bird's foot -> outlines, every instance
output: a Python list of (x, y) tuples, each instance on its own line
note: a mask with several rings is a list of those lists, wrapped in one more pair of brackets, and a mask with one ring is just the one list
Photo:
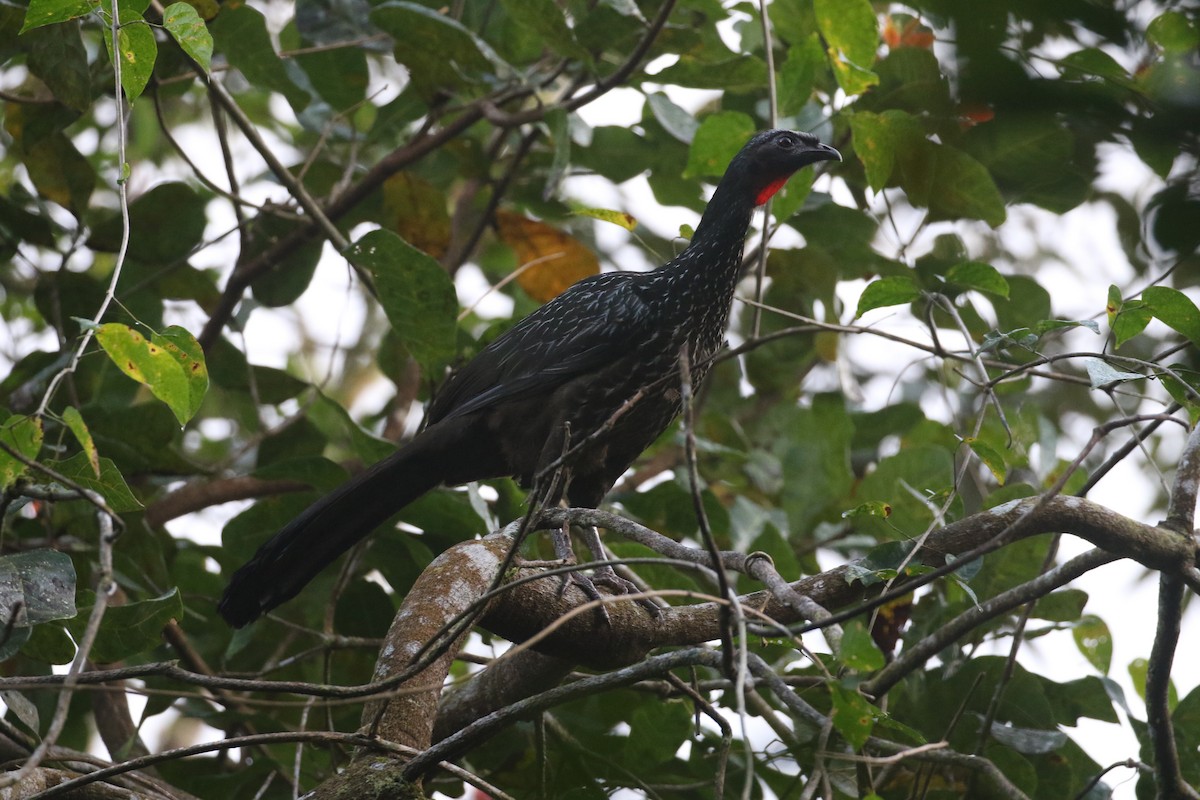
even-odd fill
[[(618, 575), (611, 566), (606, 565), (597, 568), (593, 571), (592, 582), (610, 588), (616, 595), (640, 595), (643, 590), (631, 581)], [(650, 613), (652, 617), (658, 618), (662, 616), (661, 608), (649, 597), (640, 597), (635, 601)]]
[[(611, 625), (611, 618), (604, 599), (613, 596), (640, 594), (642, 590), (634, 583), (616, 574), (609, 565), (594, 569), (592, 578), (576, 570), (565, 575), (560, 590), (560, 596), (566, 592), (568, 586), (573, 584), (579, 588), (590, 601), (595, 601), (599, 603), (597, 612), (606, 625)], [(649, 598), (641, 597), (635, 601), (656, 619), (662, 616), (661, 608)], [(601, 593), (596, 586), (603, 586), (611, 591), (609, 595)]]
[(600, 593), (595, 584), (587, 575), (577, 571), (573, 571), (564, 575), (559, 590), (559, 596), (562, 597), (566, 593), (568, 586), (574, 585), (580, 589), (589, 601), (594, 601), (598, 603), (597, 612), (605, 625), (611, 625), (611, 617), (603, 601), (604, 595)]
[[(560, 589), (560, 596), (564, 593), (569, 585), (573, 584), (579, 588), (589, 600), (598, 602), (598, 612), (605, 624), (611, 624), (611, 618), (604, 602), (605, 596), (597, 588), (597, 584), (608, 588), (613, 595), (640, 594), (642, 590), (634, 583), (617, 575), (610, 564), (594, 568), (592, 578), (575, 570), (565, 576)], [(553, 532), (552, 538), (556, 555), (563, 559), (564, 563), (573, 564), (577, 562), (570, 544), (568, 530), (564, 527)], [(586, 530), (591, 536), (584, 536), (593, 555), (598, 561), (607, 557), (601, 545), (595, 527)], [(661, 617), (661, 609), (650, 598), (640, 598), (636, 601), (655, 618)]]

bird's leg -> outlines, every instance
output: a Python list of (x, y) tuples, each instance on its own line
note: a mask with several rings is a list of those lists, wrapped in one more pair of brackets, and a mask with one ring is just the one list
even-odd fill
[[(566, 564), (577, 565), (578, 561), (573, 551), (570, 539), (570, 521), (564, 521), (563, 525), (552, 530), (552, 540), (555, 556)], [(604, 598), (591, 579), (576, 569), (564, 575), (560, 590), (560, 596), (564, 593), (569, 585), (573, 584), (579, 588), (590, 601), (600, 601)], [(606, 607), (602, 602), (598, 607), (598, 611), (604, 623), (611, 624), (611, 619)]]
[[(616, 595), (629, 594), (638, 594), (642, 591), (636, 584), (618, 575), (610, 564), (594, 568), (591, 578), (578, 571), (572, 571), (564, 577), (560, 592), (565, 592), (568, 585), (575, 584), (590, 601), (601, 601), (604, 597), (597, 588), (597, 584), (607, 587)], [(552, 530), (552, 540), (556, 557), (568, 564), (578, 564), (570, 540), (569, 521), (561, 527)], [(595, 561), (609, 560), (609, 556), (602, 544), (597, 530), (593, 525), (582, 528), (584, 541)], [(655, 618), (661, 617), (661, 609), (650, 598), (641, 598), (637, 602)], [(611, 624), (611, 619), (605, 604), (600, 604), (599, 613), (605, 624)]]
[[(612, 565), (606, 564), (593, 569), (592, 583), (602, 585), (611, 589), (617, 594), (640, 594), (642, 589), (631, 581), (617, 574)], [(611, 558), (603, 545), (596, 527), (590, 525), (582, 528), (582, 537), (592, 556), (595, 561), (606, 561)], [(661, 616), (661, 608), (649, 598), (641, 598), (636, 602), (657, 618)]]

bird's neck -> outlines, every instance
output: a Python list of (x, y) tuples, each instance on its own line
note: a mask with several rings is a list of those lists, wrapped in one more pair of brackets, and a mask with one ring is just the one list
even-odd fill
[(731, 246), (739, 246), (743, 243), (755, 207), (753, 199), (743, 187), (723, 181), (718, 186), (703, 215), (691, 241), (691, 247), (714, 248), (725, 248)]
[(726, 302), (740, 276), (742, 255), (745, 237), (755, 208), (753, 200), (746, 191), (738, 191), (739, 187), (722, 183), (718, 187), (707, 207), (688, 246), (663, 269), (686, 274), (688, 283), (694, 288), (702, 286), (708, 289), (704, 294), (713, 296), (711, 301)]

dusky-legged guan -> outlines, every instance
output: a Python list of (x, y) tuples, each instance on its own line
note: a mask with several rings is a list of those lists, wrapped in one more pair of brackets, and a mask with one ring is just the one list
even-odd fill
[[(548, 502), (564, 500), (577, 507), (596, 507), (621, 475), (681, 412), (679, 355), (686, 346), (693, 385), (698, 387), (723, 342), (736, 284), (740, 277), (744, 241), (754, 208), (766, 202), (796, 170), (823, 160), (840, 160), (839, 152), (806, 133), (775, 129), (757, 134), (732, 159), (685, 250), (653, 271), (604, 273), (581, 280), (514, 326), (451, 376), (427, 408), (428, 426), (400, 449), (320, 499), (264, 543), (251, 560), (235, 572), (218, 608), (227, 623), (240, 628), (296, 595), (315, 575), (393, 514), (434, 487), (512, 475), (527, 485), (570, 446), (594, 437), (571, 455), (560, 490)], [(634, 398), (620, 415), (613, 414)]]

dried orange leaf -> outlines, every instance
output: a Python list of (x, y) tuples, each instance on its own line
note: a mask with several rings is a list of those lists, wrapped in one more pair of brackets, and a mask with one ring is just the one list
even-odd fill
[(599, 272), (599, 260), (592, 251), (575, 238), (544, 223), (510, 212), (498, 211), (495, 216), (501, 239), (515, 251), (519, 263), (517, 281), (524, 291), (539, 302), (548, 302), (579, 280)]

